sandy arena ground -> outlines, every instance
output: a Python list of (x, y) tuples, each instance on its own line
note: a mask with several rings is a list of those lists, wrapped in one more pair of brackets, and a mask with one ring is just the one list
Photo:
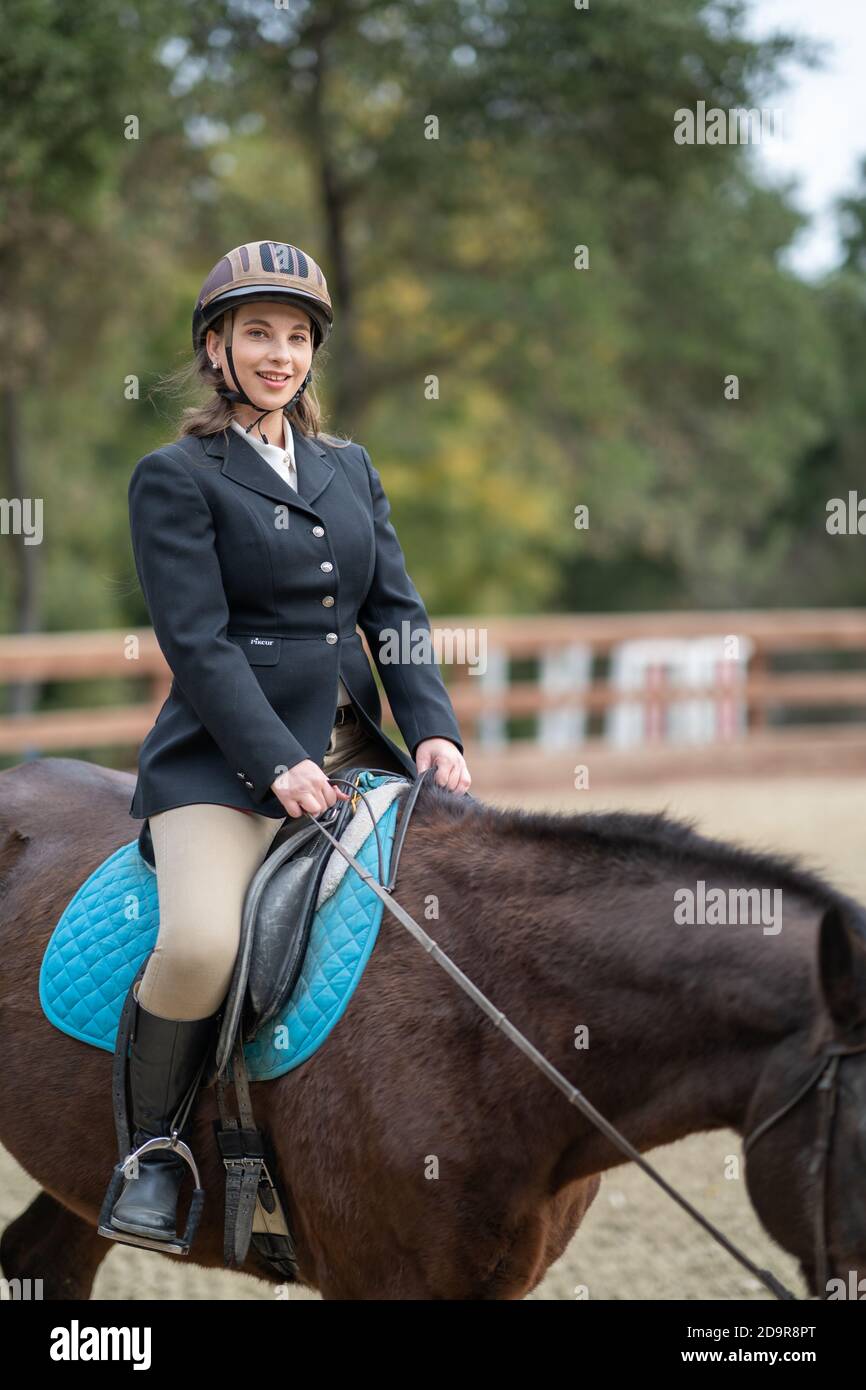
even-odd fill
[[(702, 1299), (772, 1299), (771, 1295), (633, 1164), (610, 1171), (576, 1238), (530, 1298), (545, 1300), (588, 1298), (611, 1300)], [(757, 783), (749, 781), (682, 782), (599, 793), (585, 792), (557, 805), (548, 798), (520, 798), (523, 807), (558, 810), (663, 809), (673, 816), (694, 817), (701, 832), (751, 846), (804, 855), (807, 865), (824, 871), (837, 886), (866, 901), (866, 856), (863, 852), (866, 791), (857, 779), (784, 779)], [(656, 1168), (756, 1263), (770, 1269), (802, 1298), (806, 1292), (793, 1261), (764, 1233), (750, 1206), (743, 1181), (724, 1178), (726, 1157), (740, 1154), (740, 1137), (724, 1130), (688, 1138), (647, 1155)], [(188, 1300), (274, 1299), (276, 1287), (243, 1275), (203, 1270), (168, 1256), (114, 1246), (97, 1274), (93, 1298), (105, 1300), (165, 1299)], [(0, 1221), (4, 1226), (22, 1211), (39, 1189), (9, 1154), (0, 1149)], [(292, 1299), (318, 1297), (308, 1293), (293, 1293)]]

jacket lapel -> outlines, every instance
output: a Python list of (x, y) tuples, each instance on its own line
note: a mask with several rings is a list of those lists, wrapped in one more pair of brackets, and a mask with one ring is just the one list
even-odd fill
[(298, 493), (288, 485), (253, 447), (232, 428), (227, 427), (228, 445), (224, 433), (206, 437), (204, 444), (205, 450), (211, 457), (223, 459), (221, 472), (235, 482), (280, 502), (317, 516), (312, 505), (332, 480), (335, 470), (322, 446), (293, 427), (293, 435), (298, 481)]

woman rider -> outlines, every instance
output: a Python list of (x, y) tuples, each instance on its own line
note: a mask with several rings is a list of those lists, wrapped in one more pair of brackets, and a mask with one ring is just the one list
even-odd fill
[[(206, 406), (185, 411), (178, 440), (140, 459), (129, 483), (130, 522), (135, 563), (155, 633), (173, 676), (170, 693), (142, 745), (130, 815), (149, 819), (157, 878), (160, 932), (137, 989), (129, 1068), (135, 1150), (151, 1137), (187, 1138), (197, 1091), (233, 971), (246, 889), (282, 825), (320, 814), (348, 795), (328, 781), (349, 766), (373, 767), (414, 777), (434, 763), (436, 783), (462, 795), (471, 784), (454, 712), (435, 661), (419, 661), (412, 641), (394, 662), (392, 634), (429, 633), (429, 618), (406, 569), (379, 475), (362, 446), (323, 434), (313, 386), (315, 358), (334, 321), (327, 286), (319, 266), (300, 249), (283, 242), (254, 242), (228, 252), (210, 272), (193, 314), (194, 371), (214, 392)], [(111, 1210), (112, 1238), (131, 1243), (174, 1242), (178, 1194), (187, 1163), (164, 1147), (144, 1154)], [(378, 692), (356, 625), (365, 633), (410, 757), (382, 732)]]

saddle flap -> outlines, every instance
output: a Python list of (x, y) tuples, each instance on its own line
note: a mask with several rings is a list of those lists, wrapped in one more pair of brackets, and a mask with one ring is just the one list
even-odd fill
[(314, 852), (297, 854), (265, 883), (259, 900), (255, 925), (256, 947), (250, 961), (247, 990), (249, 1024), (243, 1040), (251, 1041), (261, 1026), (277, 1013), (281, 1002), (292, 990), (299, 974), (307, 944), (320, 880), (328, 854), (321, 854), (318, 842)]

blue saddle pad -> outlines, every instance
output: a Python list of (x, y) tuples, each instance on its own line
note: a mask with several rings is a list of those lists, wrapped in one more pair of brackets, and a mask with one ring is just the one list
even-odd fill
[[(137, 839), (114, 851), (83, 883), (67, 905), (48, 942), (40, 971), (39, 996), (43, 1011), (54, 1027), (84, 1042), (113, 1053), (122, 1006), (141, 963), (156, 943), (159, 921), (156, 873), (141, 856)], [(321, 1046), (347, 1007), (375, 945), (384, 905), (349, 864), (337, 889), (315, 913), (303, 965), (293, 993), (281, 1013), (270, 1020), (243, 1049), (251, 1081), (273, 1079), (304, 1062)], [(389, 867), (399, 800), (397, 796), (377, 822), (386, 876)], [(354, 857), (378, 881), (377, 837), (371, 831)], [(360, 780), (364, 792), (388, 778), (365, 773)]]

